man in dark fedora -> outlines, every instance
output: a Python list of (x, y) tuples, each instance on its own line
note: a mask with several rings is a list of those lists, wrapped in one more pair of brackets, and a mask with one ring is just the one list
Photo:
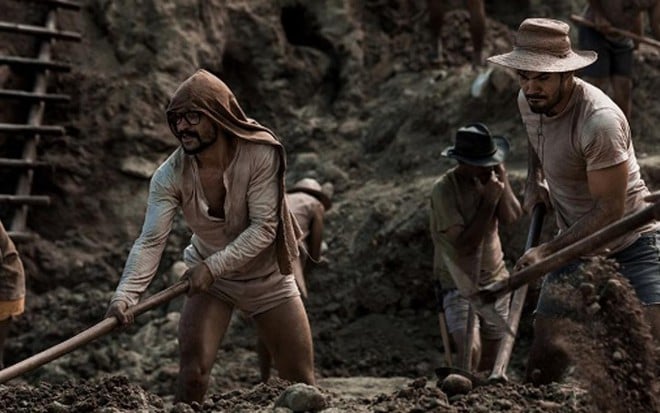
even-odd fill
[[(517, 220), (522, 213), (522, 209), (510, 186), (503, 163), (510, 148), (507, 138), (492, 135), (486, 126), (480, 123), (473, 123), (460, 128), (456, 133), (455, 145), (444, 150), (443, 155), (458, 161), (458, 165), (445, 173), (434, 183), (431, 195), (430, 229), (434, 245), (434, 278), (441, 291), (436, 295), (441, 298), (448, 328), (457, 346), (459, 360), (465, 360), (463, 367), (476, 366), (478, 371), (492, 369), (499, 343), (506, 333), (502, 328), (483, 319), (468, 323), (472, 317), (469, 301), (466, 297), (479, 286), (509, 277), (498, 233), (498, 223), (508, 224)], [(504, 319), (508, 319), (509, 295), (500, 298), (493, 304), (497, 313)], [(475, 337), (472, 345), (466, 345), (469, 336)], [(467, 324), (474, 325), (475, 330), (468, 333)]]
[[(574, 72), (593, 63), (598, 57), (593, 51), (576, 51), (571, 48), (568, 24), (558, 20), (531, 18), (523, 21), (518, 29), (513, 51), (488, 58), (491, 62), (516, 70), (520, 85), (518, 105), (528, 137), (528, 173), (523, 206), (528, 212), (539, 201), (554, 209), (559, 234), (550, 241), (528, 250), (517, 262), (516, 268), (521, 269), (533, 264), (597, 231), (616, 220), (644, 208), (648, 203), (643, 198), (650, 193), (640, 175), (640, 168), (636, 159), (629, 124), (622, 110), (600, 89), (574, 76)], [(605, 256), (618, 262), (621, 274), (628, 279), (645, 308), (645, 314), (657, 343), (660, 333), (660, 235), (657, 221), (633, 230), (592, 254)], [(563, 269), (547, 275), (544, 280), (535, 315), (535, 335), (528, 366), (527, 379), (539, 384), (560, 380), (570, 358), (559, 344), (558, 320), (566, 316), (564, 301), (551, 294), (553, 284), (567, 282), (578, 287), (581, 277), (574, 271), (580, 264), (579, 260)]]

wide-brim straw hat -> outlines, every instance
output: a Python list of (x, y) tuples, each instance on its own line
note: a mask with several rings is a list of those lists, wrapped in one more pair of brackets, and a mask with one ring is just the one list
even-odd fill
[(327, 211), (332, 207), (332, 202), (330, 197), (324, 192), (322, 187), (319, 182), (312, 178), (303, 178), (297, 182), (291, 187), (286, 191), (289, 193), (299, 192), (303, 192), (313, 196), (319, 200)]
[(570, 26), (566, 23), (559, 20), (543, 18), (528, 18), (521, 23), (515, 37), (514, 47), (511, 52), (490, 57), (488, 61), (499, 65), (518, 70), (537, 72), (571, 72), (587, 66), (597, 60), (597, 53), (593, 51), (572, 50), (569, 34)]
[(445, 148), (441, 155), (458, 160), (470, 165), (487, 167), (497, 165), (503, 162), (510, 150), (510, 145), (508, 139), (502, 136), (494, 136), (484, 124), (480, 123), (473, 123), (460, 128), (456, 134), (455, 141), (455, 145)]

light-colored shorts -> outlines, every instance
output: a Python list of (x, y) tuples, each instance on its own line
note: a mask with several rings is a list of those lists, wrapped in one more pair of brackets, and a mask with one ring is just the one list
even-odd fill
[[(444, 291), (443, 302), (443, 308), (449, 332), (453, 334), (459, 331), (466, 329), (467, 325), (469, 305), (469, 300), (460, 295), (457, 289)], [(478, 316), (475, 322), (475, 327), (480, 331), (480, 335), (483, 339), (496, 340), (503, 338), (507, 334), (506, 331), (496, 325)], [(498, 298), (493, 304), (495, 310), (504, 320), (508, 319), (510, 304), (510, 293)]]
[[(206, 293), (228, 303), (252, 317), (272, 309), (296, 297), (301, 296), (293, 274), (282, 275), (275, 262), (275, 270), (267, 275), (250, 279), (243, 279), (239, 280), (219, 277), (212, 285)], [(204, 260), (194, 248), (188, 247), (184, 252), (184, 261), (190, 269)]]

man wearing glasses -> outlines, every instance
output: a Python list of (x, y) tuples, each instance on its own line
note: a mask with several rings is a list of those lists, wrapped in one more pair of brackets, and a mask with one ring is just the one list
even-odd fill
[(151, 180), (146, 214), (141, 234), (132, 247), (120, 281), (106, 315), (115, 316), (123, 325), (133, 321), (125, 310), (136, 303), (154, 277), (178, 208), (193, 233), (190, 244), (184, 251), (184, 260), (189, 268), (183, 276), (191, 282), (179, 325), (180, 365), (175, 402), (203, 401), (217, 351), (229, 324), (234, 308), (239, 309), (254, 319), (260, 337), (272, 355), (280, 377), (287, 380), (314, 384), (313, 349), (309, 322), (292, 273), (292, 263), (298, 253), (297, 246), (300, 230), (288, 208), (284, 195), (285, 156), (283, 147), (273, 133), (245, 115), (232, 92), (222, 81), (207, 71), (199, 70), (177, 88), (167, 110), (167, 118), (170, 129), (181, 145), (157, 170)]

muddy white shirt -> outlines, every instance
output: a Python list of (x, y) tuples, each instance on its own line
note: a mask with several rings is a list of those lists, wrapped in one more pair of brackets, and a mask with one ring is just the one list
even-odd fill
[(180, 147), (158, 168), (151, 180), (146, 214), (141, 234), (132, 247), (124, 269), (123, 274), (112, 301), (122, 300), (133, 306), (154, 277), (176, 213), (181, 208), (185, 221), (193, 233), (190, 247), (202, 256), (214, 277), (244, 280), (261, 277), (279, 271), (274, 243), (279, 219), (279, 180), (280, 158), (275, 147), (238, 139), (235, 156), (222, 177), (226, 190), (226, 197), (224, 206), (225, 220), (208, 214), (208, 203), (204, 195), (195, 158), (185, 154)]
[[(623, 113), (614, 102), (595, 86), (576, 78), (576, 85), (569, 102), (563, 112), (551, 117), (533, 113), (521, 91), (518, 97), (518, 104), (529, 142), (540, 160), (545, 178), (548, 184), (551, 199), (555, 212), (558, 228), (563, 232), (590, 211), (595, 206), (588, 187), (587, 172), (607, 168), (623, 163), (627, 163), (628, 175), (624, 215), (628, 215), (645, 207), (647, 203), (643, 199), (649, 192), (640, 175), (640, 169), (635, 156), (629, 125)], [(614, 241), (607, 246), (613, 252), (623, 249), (633, 243), (641, 233), (649, 230), (656, 225), (651, 223)]]

